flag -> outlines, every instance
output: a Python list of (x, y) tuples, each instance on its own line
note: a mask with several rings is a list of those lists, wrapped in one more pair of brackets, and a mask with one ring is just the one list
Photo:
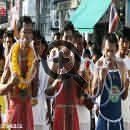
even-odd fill
[(114, 32), (116, 29), (119, 22), (119, 17), (114, 3), (112, 3), (111, 6), (109, 20), (109, 33)]

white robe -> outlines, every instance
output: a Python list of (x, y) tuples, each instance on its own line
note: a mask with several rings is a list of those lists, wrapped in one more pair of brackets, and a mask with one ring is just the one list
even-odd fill
[(77, 109), (79, 121), (80, 130), (87, 130), (85, 129), (90, 130), (90, 112), (89, 111), (85, 106), (81, 105), (77, 105)]
[[(128, 95), (127, 99), (123, 100), (122, 101), (122, 115), (124, 123), (124, 130), (130, 130), (130, 87), (128, 91)], [(117, 55), (115, 56), (121, 60), (123, 60), (128, 70), (130, 70), (130, 58), (126, 56), (124, 59), (121, 58)]]
[[(122, 113), (124, 121), (124, 130), (130, 130), (130, 87), (128, 91), (128, 96), (126, 100), (122, 101)], [(129, 59), (128, 57), (124, 59), (124, 61), (128, 70), (130, 70), (130, 57)]]
[[(39, 69), (39, 87), (37, 99), (38, 99), (38, 105), (37, 103), (34, 107), (33, 105), (33, 112), (34, 122), (34, 126), (42, 126), (40, 127), (41, 129), (42, 130), (49, 130), (49, 128), (46, 123), (45, 117), (47, 109), (45, 95), (44, 91), (47, 86), (48, 80), (48, 76), (45, 72), (41, 61), (40, 60)], [(37, 128), (36, 130), (38, 130)]]
[[(90, 120), (90, 111), (83, 105), (77, 105), (77, 109), (79, 120), (79, 122), (80, 130), (90, 130), (91, 121)], [(89, 59), (87, 57), (87, 59), (83, 59), (81, 56), (81, 62), (80, 69), (78, 70), (82, 71), (85, 70), (85, 63), (88, 59), (90, 61), (90, 71), (93, 72), (94, 70), (94, 66), (93, 62)]]

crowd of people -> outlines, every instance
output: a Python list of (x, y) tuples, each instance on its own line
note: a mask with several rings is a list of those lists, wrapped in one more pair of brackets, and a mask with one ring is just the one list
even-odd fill
[[(48, 44), (44, 37), (37, 31), (33, 30), (33, 26), (31, 18), (27, 16), (22, 16), (17, 23), (17, 27), (18, 37), (14, 36), (14, 30), (2, 29), (0, 31), (0, 123), (0, 127), (4, 129), (19, 130), (130, 130), (130, 101), (129, 103), (130, 95), (130, 91), (129, 87), (130, 79), (130, 49), (129, 51), (130, 43), (130, 28), (126, 27), (122, 27), (119, 33), (108, 33), (103, 36), (103, 40), (100, 48), (90, 41), (86, 41), (84, 37), (75, 29), (71, 22), (67, 22), (63, 29), (64, 31), (55, 33), (52, 42), (63, 43), (58, 46), (58, 44), (52, 48), (48, 47)], [(53, 59), (60, 57), (61, 51), (64, 58), (62, 58), (62, 65)], [(72, 52), (75, 47), (81, 60), (78, 60)], [(68, 48), (64, 44), (71, 44), (74, 48)], [(45, 66), (46, 62), (49, 65), (49, 71)], [(69, 78), (62, 77), (65, 73)], [(52, 71), (58, 75), (54, 75), (50, 72)], [(64, 61), (67, 57), (69, 61)]]

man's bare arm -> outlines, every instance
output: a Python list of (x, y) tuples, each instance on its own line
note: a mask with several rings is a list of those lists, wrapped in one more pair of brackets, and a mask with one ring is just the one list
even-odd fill
[(94, 74), (92, 82), (92, 95), (96, 95), (97, 93), (100, 94), (97, 92), (101, 91), (99, 89), (101, 88), (99, 88), (101, 85), (101, 81), (99, 81), (98, 73), (96, 72), (94, 72)]
[(121, 74), (122, 82), (122, 91), (124, 89), (125, 90), (122, 95), (122, 99), (125, 100), (126, 99), (128, 95), (129, 83), (130, 82), (127, 75), (128, 71), (124, 63), (125, 62), (121, 62), (119, 63), (120, 65)]
[(4, 70), (4, 71), (1, 78), (1, 83), (7, 83), (8, 80), (10, 76), (10, 72), (9, 67), (5, 67)]
[(101, 61), (97, 61), (95, 70), (93, 75), (92, 86), (92, 94), (95, 95), (98, 93), (99, 96), (100, 93), (103, 85), (104, 79), (105, 75), (106, 77), (107, 70), (101, 68), (102, 64), (102, 62)]
[(18, 80), (16, 76), (11, 76), (11, 78), (12, 79), (8, 80), (9, 81), (5, 84), (0, 83), (0, 95), (4, 95), (7, 94), (7, 93), (14, 85), (18, 83)]

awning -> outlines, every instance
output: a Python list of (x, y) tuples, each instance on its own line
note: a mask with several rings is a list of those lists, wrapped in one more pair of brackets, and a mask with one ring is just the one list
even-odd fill
[(73, 24), (74, 24), (75, 28), (81, 32), (85, 32), (92, 33), (93, 31), (93, 29), (95, 25), (100, 19), (104, 14), (108, 8), (111, 2), (111, 0), (82, 0), (79, 6), (74, 13), (73, 12), (70, 18), (70, 22), (71, 20)]

